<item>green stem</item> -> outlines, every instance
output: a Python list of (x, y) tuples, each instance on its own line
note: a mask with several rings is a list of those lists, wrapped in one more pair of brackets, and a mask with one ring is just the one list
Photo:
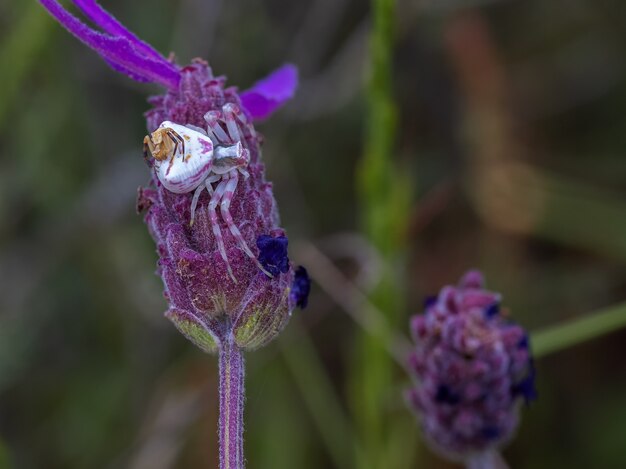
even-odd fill
[[(358, 167), (358, 193), (362, 228), (368, 240), (380, 254), (383, 262), (380, 283), (368, 295), (369, 303), (384, 314), (381, 323), (387, 324), (390, 331), (395, 329), (403, 316), (405, 295), (402, 291), (406, 242), (406, 229), (409, 213), (411, 188), (416, 185), (407, 177), (410, 172), (399, 170), (394, 160), (394, 152), (397, 121), (397, 112), (393, 92), (393, 64), (394, 30), (396, 0), (371, 0), (372, 28), (370, 38), (370, 55), (371, 73), (367, 90), (368, 103), (363, 155)], [(351, 403), (356, 428), (365, 453), (357, 457), (356, 467), (360, 469), (374, 469), (391, 466), (389, 457), (390, 439), (398, 427), (398, 421), (391, 415), (393, 408), (389, 394), (393, 384), (395, 368), (386, 348), (379, 336), (371, 337), (366, 334), (359, 334), (354, 338), (353, 360), (350, 383)], [(406, 461), (407, 467), (413, 462)]]
[(580, 318), (567, 321), (561, 324), (550, 326), (531, 335), (534, 357), (541, 357), (576, 345), (614, 331), (622, 327), (626, 327), (626, 302), (584, 316)]

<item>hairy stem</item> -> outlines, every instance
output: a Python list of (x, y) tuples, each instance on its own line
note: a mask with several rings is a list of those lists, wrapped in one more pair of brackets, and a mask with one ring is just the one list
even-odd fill
[(220, 469), (243, 469), (245, 465), (243, 447), (243, 419), (245, 391), (244, 386), (244, 361), (243, 352), (234, 342), (230, 336), (222, 343), (219, 353), (219, 419)]

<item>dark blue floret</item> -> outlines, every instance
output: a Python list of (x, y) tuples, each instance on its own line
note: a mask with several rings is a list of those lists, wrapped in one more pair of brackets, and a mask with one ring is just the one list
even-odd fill
[(257, 246), (259, 250), (258, 260), (265, 269), (274, 276), (288, 272), (289, 268), (289, 261), (287, 251), (288, 243), (288, 239), (283, 236), (274, 237), (267, 235), (262, 235), (257, 238)]
[(497, 426), (489, 425), (484, 427), (483, 427), (481, 432), (484, 438), (488, 440), (494, 440), (499, 438), (501, 434), (501, 430)]
[(308, 302), (308, 297), (310, 292), (310, 288), (311, 282), (307, 270), (303, 266), (299, 266), (295, 272), (295, 277), (292, 286), (290, 294), (294, 301), (295, 299), (296, 305), (303, 309), (307, 306)]
[(518, 343), (518, 348), (521, 349), (528, 349), (529, 347), (529, 340), (527, 335), (525, 334), (520, 340)]
[(460, 401), (460, 396), (452, 391), (447, 385), (439, 385), (437, 392), (435, 396), (435, 400), (440, 403), (444, 403), (452, 405), (457, 405)]
[(492, 304), (486, 308), (485, 312), (485, 316), (490, 319), (498, 315), (500, 311), (500, 307), (498, 303), (494, 303)]
[(531, 401), (536, 400), (538, 396), (535, 385), (536, 371), (534, 366), (534, 362), (530, 359), (528, 373), (524, 379), (517, 383), (512, 387), (512, 396), (522, 396), (524, 399), (527, 406)]
[(434, 305), (437, 301), (438, 297), (435, 295), (429, 295), (423, 300), (424, 309), (427, 309)]

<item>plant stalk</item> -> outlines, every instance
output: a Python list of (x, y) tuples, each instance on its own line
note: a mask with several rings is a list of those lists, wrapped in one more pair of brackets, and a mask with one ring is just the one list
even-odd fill
[(626, 303), (621, 303), (596, 312), (549, 327), (531, 334), (531, 340), (534, 357), (542, 357), (596, 338), (617, 330), (626, 326)]
[(360, 469), (394, 468), (415, 467), (408, 455), (401, 466), (394, 464), (391, 435), (409, 435), (404, 431), (399, 431), (400, 422), (390, 405), (389, 392), (392, 388), (395, 370), (384, 340), (379, 336), (388, 335), (379, 324), (388, 325), (385, 329), (392, 330), (397, 327), (404, 311), (402, 285), (404, 274), (407, 223), (411, 204), (411, 192), (416, 183), (407, 176), (413, 171), (401, 171), (395, 161), (395, 141), (398, 119), (393, 90), (393, 59), (396, 0), (370, 0), (372, 23), (369, 48), (371, 72), (367, 89), (367, 110), (363, 157), (359, 163), (357, 177), (362, 229), (367, 239), (380, 255), (382, 262), (380, 283), (367, 294), (369, 302), (385, 316), (375, 329), (379, 329), (375, 338), (361, 333), (354, 339), (353, 362), (350, 384), (352, 397), (351, 402), (358, 439), (366, 453), (358, 455), (356, 467)]
[(243, 446), (243, 422), (245, 391), (244, 386), (244, 361), (243, 352), (234, 342), (233, 337), (227, 337), (220, 347), (219, 356), (219, 440), (220, 450), (219, 455), (220, 469), (244, 469), (245, 465)]

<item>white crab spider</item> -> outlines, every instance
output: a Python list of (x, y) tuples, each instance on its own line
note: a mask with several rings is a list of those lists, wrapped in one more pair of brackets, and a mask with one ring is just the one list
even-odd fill
[[(147, 158), (147, 151), (155, 158), (154, 169), (159, 180), (167, 190), (179, 194), (188, 193), (195, 190), (191, 205), (191, 225), (193, 225), (198, 200), (205, 187), (211, 197), (207, 208), (210, 223), (222, 258), (226, 264), (230, 277), (236, 283), (226, 252), (216, 210), (219, 204), (222, 218), (246, 255), (253, 259), (264, 273), (272, 277), (262, 266), (247, 244), (230, 214), (229, 207), (238, 182), (239, 173), (246, 178), (250, 175), (246, 170), (250, 160), (250, 152), (242, 146), (239, 125), (247, 126), (247, 121), (236, 105), (230, 103), (223, 106), (222, 111), (210, 111), (204, 117), (208, 125), (206, 132), (201, 128), (190, 125), (185, 126), (165, 120), (153, 133), (144, 137), (144, 153)], [(225, 124), (225, 130), (220, 122)], [(214, 189), (213, 183), (218, 183)]]

